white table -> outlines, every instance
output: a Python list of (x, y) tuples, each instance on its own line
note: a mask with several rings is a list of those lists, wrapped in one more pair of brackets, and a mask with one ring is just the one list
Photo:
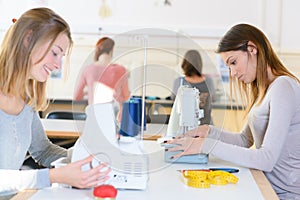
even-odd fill
[[(157, 167), (151, 167), (148, 184), (146, 190), (119, 190), (117, 198), (119, 200), (128, 199), (132, 200), (139, 199), (148, 200), (159, 199), (211, 199), (228, 199), (232, 200), (239, 199), (248, 200), (271, 199), (278, 199), (262, 172), (245, 168), (228, 163), (215, 158), (210, 157), (208, 164), (184, 164), (166, 163), (164, 160), (164, 151), (156, 141), (145, 141), (145, 148), (149, 152), (156, 152), (154, 155), (155, 159), (153, 159), (155, 163), (150, 165)], [(185, 169), (191, 169), (208, 168), (210, 167), (234, 167), (239, 168), (240, 172), (235, 174), (239, 179), (238, 184), (228, 184), (223, 186), (211, 185), (211, 187), (207, 189), (199, 189), (186, 186), (182, 181), (181, 174), (176, 170)], [(27, 194), (27, 197), (31, 195), (31, 200), (43, 199), (47, 200), (60, 199), (93, 199), (92, 190), (83, 190), (53, 187), (35, 191), (22, 192), (13, 198), (15, 200), (24, 198)], [(56, 121), (42, 120), (44, 127), (47, 131), (56, 131), (63, 130), (63, 132), (69, 132), (82, 130), (84, 122), (74, 122), (68, 120)], [(148, 131), (156, 133), (163, 133), (166, 129), (165, 125), (151, 125), (153, 126), (148, 128)]]
[[(152, 172), (149, 173), (149, 178), (147, 190), (118, 190), (118, 200), (136, 200), (173, 199), (202, 199), (220, 199), (241, 200), (239, 199), (248, 200), (257, 200), (264, 199), (249, 169), (244, 168), (233, 165), (211, 157), (208, 164), (172, 164), (164, 162), (163, 150), (156, 154), (156, 159), (155, 163), (156, 169), (152, 169)], [(235, 174), (239, 179), (238, 184), (228, 184), (223, 186), (211, 185), (211, 187), (207, 189), (199, 189), (186, 186), (182, 181), (181, 174), (176, 170), (185, 169), (209, 168), (210, 167), (238, 167), (241, 171)], [(92, 190), (83, 190), (60, 188), (45, 188), (47, 189), (40, 190), (30, 198), (31, 200), (48, 199), (73, 199), (71, 200), (93, 199)], [(145, 141), (145, 147), (153, 150), (155, 149), (159, 149), (160, 147), (155, 141)]]

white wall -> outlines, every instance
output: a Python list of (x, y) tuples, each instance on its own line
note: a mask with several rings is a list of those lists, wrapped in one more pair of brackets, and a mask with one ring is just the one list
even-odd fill
[(125, 65), (132, 75), (130, 81), (131, 89), (134, 93), (141, 83), (141, 68), (144, 63), (143, 38), (147, 37), (148, 48), (147, 61), (149, 70), (147, 80), (152, 84), (147, 90), (147, 95), (152, 95), (164, 97), (168, 95), (174, 78), (181, 72), (179, 66), (183, 53), (188, 49), (195, 48), (201, 50), (205, 65), (205, 72), (214, 75), (218, 73), (216, 54), (214, 52), (219, 40), (229, 27), (237, 23), (244, 22), (254, 24), (264, 31), (287, 66), (300, 78), (299, 62), (300, 54), (300, 27), (296, 24), (300, 16), (298, 9), (300, 5), (300, 1), (294, 0), (212, 0), (190, 0), (186, 1), (170, 0), (172, 6), (163, 5), (164, 0), (106, 0), (107, 5), (111, 10), (112, 16), (105, 18), (99, 16), (99, 11), (103, 6), (104, 1), (94, 0), (62, 0), (58, 1), (42, 0), (29, 0), (25, 1), (13, 0), (0, 0), (0, 40), (11, 22), (11, 18), (16, 18), (27, 9), (34, 6), (38, 3), (54, 9), (68, 21), (72, 30), (75, 43), (71, 59), (71, 67), (67, 81), (56, 79), (51, 79), (48, 89), (50, 97), (64, 98), (72, 96), (77, 76), (82, 66), (90, 60), (94, 44), (102, 35), (107, 35), (116, 39), (115, 61)]

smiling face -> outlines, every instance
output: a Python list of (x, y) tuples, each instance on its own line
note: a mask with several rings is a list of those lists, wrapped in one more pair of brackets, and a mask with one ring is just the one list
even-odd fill
[(62, 58), (65, 56), (66, 52), (68, 49), (70, 44), (67, 35), (63, 34), (60, 34), (56, 39), (53, 44), (50, 48), (50, 51), (47, 52), (44, 58), (40, 61), (39, 61), (43, 56), (47, 50), (51, 42), (50, 41), (42, 46), (38, 51), (34, 53), (32, 57), (32, 61), (33, 65), (31, 66), (30, 73), (30, 78), (40, 82), (44, 82), (46, 81), (53, 70), (57, 70), (61, 69), (62, 62)]
[(230, 68), (231, 74), (232, 77), (236, 77), (239, 81), (241, 81), (245, 83), (249, 83), (253, 82), (256, 78), (257, 60), (257, 56), (256, 52), (257, 52), (256, 48), (252, 48), (247, 51), (238, 50), (236, 51), (229, 51), (220, 53), (221, 56), (225, 64)]

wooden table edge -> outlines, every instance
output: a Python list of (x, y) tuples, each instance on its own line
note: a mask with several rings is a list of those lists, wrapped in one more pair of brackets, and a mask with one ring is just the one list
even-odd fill
[(265, 200), (279, 200), (278, 196), (277, 195), (272, 187), (270, 183), (262, 171), (254, 169), (250, 169), (252, 175), (263, 196)]
[(35, 194), (38, 190), (24, 190), (19, 192), (17, 194), (11, 198), (11, 200), (26, 200), (28, 199)]
[[(46, 135), (50, 138), (55, 138), (70, 139), (74, 139), (79, 137), (81, 133), (80, 132), (66, 131), (51, 131), (47, 130), (46, 133)], [(144, 134), (143, 139), (146, 140), (156, 140), (162, 136), (159, 134)]]

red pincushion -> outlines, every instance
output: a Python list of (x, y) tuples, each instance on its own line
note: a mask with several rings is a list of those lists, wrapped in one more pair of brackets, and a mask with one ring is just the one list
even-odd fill
[(103, 198), (115, 198), (117, 195), (117, 190), (114, 186), (106, 184), (105, 184), (95, 187), (93, 193), (94, 197)]

